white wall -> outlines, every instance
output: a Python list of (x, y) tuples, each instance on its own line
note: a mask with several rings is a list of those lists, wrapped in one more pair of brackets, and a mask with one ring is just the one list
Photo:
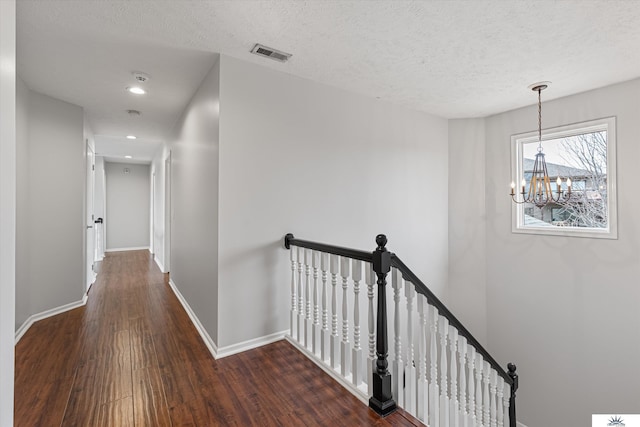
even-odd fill
[(14, 350), (15, 295), (16, 229), (16, 84), (15, 61), (16, 33), (16, 7), (15, 0), (0, 1), (0, 112), (0, 184), (0, 397), (0, 426), (13, 426)]
[(374, 237), (380, 232), (389, 235), (389, 249), (398, 254), (439, 297), (447, 298), (447, 171), (448, 157), (446, 120), (320, 84), (222, 55), (220, 77), (219, 301), (219, 346), (225, 346), (288, 329), (290, 265), (288, 252), (282, 248), (282, 238), (289, 231), (301, 238), (368, 250), (375, 249)]
[[(187, 301), (215, 343), (218, 339), (218, 225), (219, 109), (219, 79), (220, 75), (219, 62), (216, 62), (201, 84), (174, 128), (171, 144), (171, 201), (173, 216), (171, 231), (171, 278)], [(159, 161), (164, 163), (164, 155)]]
[(449, 277), (450, 309), (483, 346), (487, 344), (486, 282), (486, 227), (485, 202), (485, 119), (461, 119), (449, 121), (449, 171), (448, 175), (449, 185), (449, 238)]
[[(638, 194), (640, 147), (640, 79), (543, 103), (543, 127), (552, 127), (610, 116), (617, 116), (618, 240), (511, 234), (511, 200), (508, 194), (510, 180), (510, 136), (536, 129), (536, 107), (532, 106), (487, 118), (486, 123), (486, 167), (487, 309), (489, 348), (499, 361), (517, 363), (521, 379), (518, 400), (519, 420), (530, 426), (590, 425), (591, 413), (640, 413), (640, 342), (638, 312), (640, 305), (640, 201)], [(471, 152), (462, 151), (460, 155), (473, 156)]]
[(136, 248), (149, 248), (149, 237), (150, 223), (149, 219), (150, 205), (150, 165), (129, 164), (105, 162), (106, 186), (106, 214), (105, 218), (106, 230), (106, 251)]
[[(18, 242), (17, 277), (17, 296), (16, 329), (31, 315), (81, 300), (84, 292), (84, 209), (85, 169), (82, 108), (26, 89), (22, 84), (19, 93), (28, 92), (26, 127), (22, 124), (20, 128), (19, 142), (23, 144), (18, 151), (18, 214), (19, 221), (17, 238)], [(20, 95), (22, 105), (25, 99)], [(22, 134), (26, 130), (27, 136)]]

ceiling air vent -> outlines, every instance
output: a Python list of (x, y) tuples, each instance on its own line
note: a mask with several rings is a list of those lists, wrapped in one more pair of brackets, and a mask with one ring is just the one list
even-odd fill
[(251, 51), (251, 53), (269, 58), (275, 60), (282, 62), (285, 62), (293, 55), (288, 53), (283, 52), (276, 49), (270, 48), (260, 44), (256, 44)]

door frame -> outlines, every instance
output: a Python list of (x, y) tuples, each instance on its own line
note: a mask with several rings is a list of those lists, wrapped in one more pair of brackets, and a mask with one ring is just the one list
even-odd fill
[(164, 214), (164, 255), (163, 259), (164, 273), (170, 272), (171, 242), (171, 227), (172, 219), (171, 192), (171, 181), (172, 157), (170, 150), (164, 162), (165, 170), (165, 181)]
[(85, 291), (88, 291), (91, 285), (95, 282), (97, 275), (94, 268), (96, 256), (96, 237), (95, 210), (95, 153), (93, 148), (90, 143), (88, 138), (85, 138), (86, 154), (86, 200), (85, 207), (86, 211), (85, 216), (85, 267), (86, 271), (85, 280)]

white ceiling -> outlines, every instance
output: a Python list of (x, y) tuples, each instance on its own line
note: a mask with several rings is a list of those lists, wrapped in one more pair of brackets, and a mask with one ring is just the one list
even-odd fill
[[(527, 85), (545, 79), (554, 83), (544, 95), (549, 100), (640, 76), (640, 0), (608, 0), (520, 1), (515, 0), (421, 1), (94, 1), (18, 0), (18, 73), (31, 89), (83, 106), (102, 148), (132, 132), (141, 138), (131, 144), (150, 147), (164, 139), (219, 52), (292, 74), (448, 118), (487, 116), (536, 102)], [(254, 43), (260, 43), (294, 54), (286, 65), (249, 54)], [(137, 98), (123, 91), (133, 83), (132, 70), (150, 73), (149, 95)], [(132, 120), (124, 111), (132, 108), (141, 110), (144, 116)]]

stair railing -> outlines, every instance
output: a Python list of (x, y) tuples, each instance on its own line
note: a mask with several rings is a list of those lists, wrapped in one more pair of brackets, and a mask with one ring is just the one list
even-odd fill
[[(376, 250), (369, 252), (298, 239), (288, 233), (284, 240), (285, 247), (290, 250), (291, 274), (290, 341), (363, 400), (368, 399), (369, 406), (382, 416), (390, 414), (399, 406), (431, 427), (516, 427), (515, 399), (519, 381), (515, 364), (509, 363), (506, 372), (464, 326), (404, 263), (400, 258), (386, 249), (387, 239), (383, 234), (376, 237)], [(363, 277), (367, 292), (368, 309), (360, 311), (360, 288)], [(387, 295), (393, 298), (393, 317), (387, 316)], [(361, 324), (367, 324), (366, 348), (362, 348)], [(387, 288), (387, 275), (391, 273), (391, 289)], [(401, 294), (404, 290), (406, 306), (401, 305)], [(395, 344), (389, 349), (389, 331)]]

